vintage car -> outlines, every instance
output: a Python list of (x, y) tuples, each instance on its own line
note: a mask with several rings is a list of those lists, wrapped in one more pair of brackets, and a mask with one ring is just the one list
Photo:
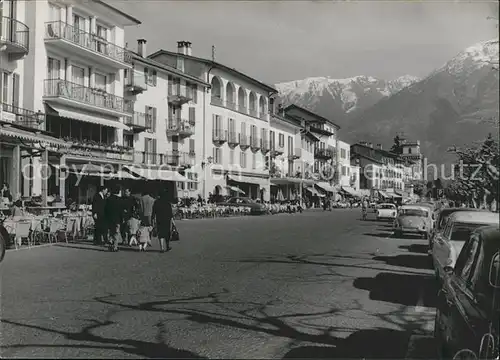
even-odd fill
[(498, 226), (500, 222), (498, 214), (490, 212), (472, 211), (463, 211), (452, 213), (449, 217), (444, 230), (436, 235), (434, 240), (432, 252), (432, 258), (437, 278), (440, 280), (444, 277), (445, 273), (452, 270), (455, 265), (459, 253), (472, 232), (477, 228), (485, 226)]
[(400, 208), (396, 219), (394, 223), (394, 236), (400, 237), (406, 234), (414, 234), (419, 235), (427, 239), (432, 228), (432, 215), (429, 208), (415, 204), (413, 205), (404, 205)]
[(7, 246), (8, 236), (9, 236), (5, 228), (0, 223), (0, 262), (2, 261), (5, 255), (6, 248)]
[(226, 202), (222, 203), (218, 203), (218, 205), (223, 206), (242, 206), (250, 208), (250, 213), (256, 215), (260, 215), (264, 214), (268, 211), (267, 210), (266, 206), (251, 199), (246, 197), (232, 197)]
[(431, 232), (431, 236), (429, 238), (429, 254), (431, 254), (434, 239), (437, 234), (443, 231), (447, 221), (450, 215), (456, 212), (463, 211), (480, 211), (479, 209), (469, 208), (443, 208), (437, 213), (436, 220), (434, 223), (434, 227)]
[(472, 232), (461, 251), (454, 270), (447, 274), (438, 295), (434, 332), (435, 340), (442, 358), (457, 359), (461, 358), (474, 359), (498, 359), (500, 308), (500, 232), (497, 226), (479, 228)]
[(377, 206), (377, 210), (376, 217), (377, 220), (393, 220), (396, 218), (397, 212), (397, 206), (391, 203), (382, 203)]

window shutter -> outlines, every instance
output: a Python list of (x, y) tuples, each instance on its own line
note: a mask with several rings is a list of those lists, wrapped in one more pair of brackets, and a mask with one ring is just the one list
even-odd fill
[(156, 86), (157, 84), (157, 71), (155, 70), (153, 70), (153, 85)]
[(16, 107), (19, 107), (19, 103), (20, 79), (20, 75), (15, 73), (13, 75), (13, 92), (12, 105)]
[(214, 114), (213, 113), (212, 126), (213, 130), (216, 131), (217, 129), (216, 115)]
[(144, 70), (144, 74), (146, 82), (147, 84), (148, 82), (148, 68), (145, 67)]
[(153, 125), (152, 123), (153, 132), (156, 132), (157, 124), (157, 108), (155, 107), (151, 108), (153, 109)]
[(155, 153), (157, 152), (157, 141), (156, 139), (152, 139), (152, 152)]
[(197, 84), (193, 84), (192, 86), (193, 92), (193, 102), (196, 103), (197, 103), (197, 94), (198, 88)]
[(147, 153), (148, 153), (150, 149), (149, 148), (149, 143), (150, 139), (148, 138), (144, 138), (144, 152)]
[(190, 107), (189, 110), (189, 122), (194, 124), (195, 123), (195, 119), (196, 109), (194, 107)]
[(189, 139), (189, 151), (192, 153), (196, 152), (195, 151), (195, 139)]

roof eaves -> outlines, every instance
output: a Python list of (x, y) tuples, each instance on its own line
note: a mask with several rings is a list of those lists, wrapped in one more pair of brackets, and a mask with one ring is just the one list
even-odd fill
[(291, 109), (295, 108), (317, 118), (318, 120), (325, 121), (334, 126), (339, 130), (342, 128), (337, 124), (330, 120), (311, 111), (304, 108), (296, 105), (297, 104), (290, 104), (283, 110), (287, 111), (287, 109)]

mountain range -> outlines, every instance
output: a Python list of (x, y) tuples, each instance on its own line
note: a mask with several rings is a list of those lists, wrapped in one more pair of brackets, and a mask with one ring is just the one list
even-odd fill
[(396, 133), (403, 132), (410, 140), (420, 140), (422, 152), (431, 162), (447, 164), (455, 158), (447, 150), (450, 146), (471, 144), (475, 141), (480, 141), (490, 132), (497, 136), (498, 125), (499, 89), (498, 62), (498, 39), (479, 43), (467, 48), (423, 79), (408, 75), (392, 80), (383, 80), (368, 76), (359, 76), (347, 79), (312, 78), (275, 85), (284, 104), (296, 103), (334, 121), (342, 127), (340, 135), (343, 140), (353, 143), (361, 140), (384, 144), (389, 147)]

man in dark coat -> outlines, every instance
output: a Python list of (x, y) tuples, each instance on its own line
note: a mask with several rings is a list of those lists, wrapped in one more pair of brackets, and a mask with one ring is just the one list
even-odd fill
[(101, 245), (107, 243), (107, 228), (105, 216), (104, 212), (105, 208), (106, 198), (108, 194), (108, 188), (104, 186), (100, 188), (98, 193), (94, 196), (92, 204), (92, 210), (94, 221), (94, 236), (93, 243), (96, 245)]
[(111, 196), (107, 200), (105, 206), (105, 216), (109, 231), (109, 249), (112, 251), (118, 251), (118, 243), (121, 242), (121, 235), (120, 228), (122, 223), (123, 217), (123, 202), (120, 196), (120, 189), (117, 187), (113, 189)]

